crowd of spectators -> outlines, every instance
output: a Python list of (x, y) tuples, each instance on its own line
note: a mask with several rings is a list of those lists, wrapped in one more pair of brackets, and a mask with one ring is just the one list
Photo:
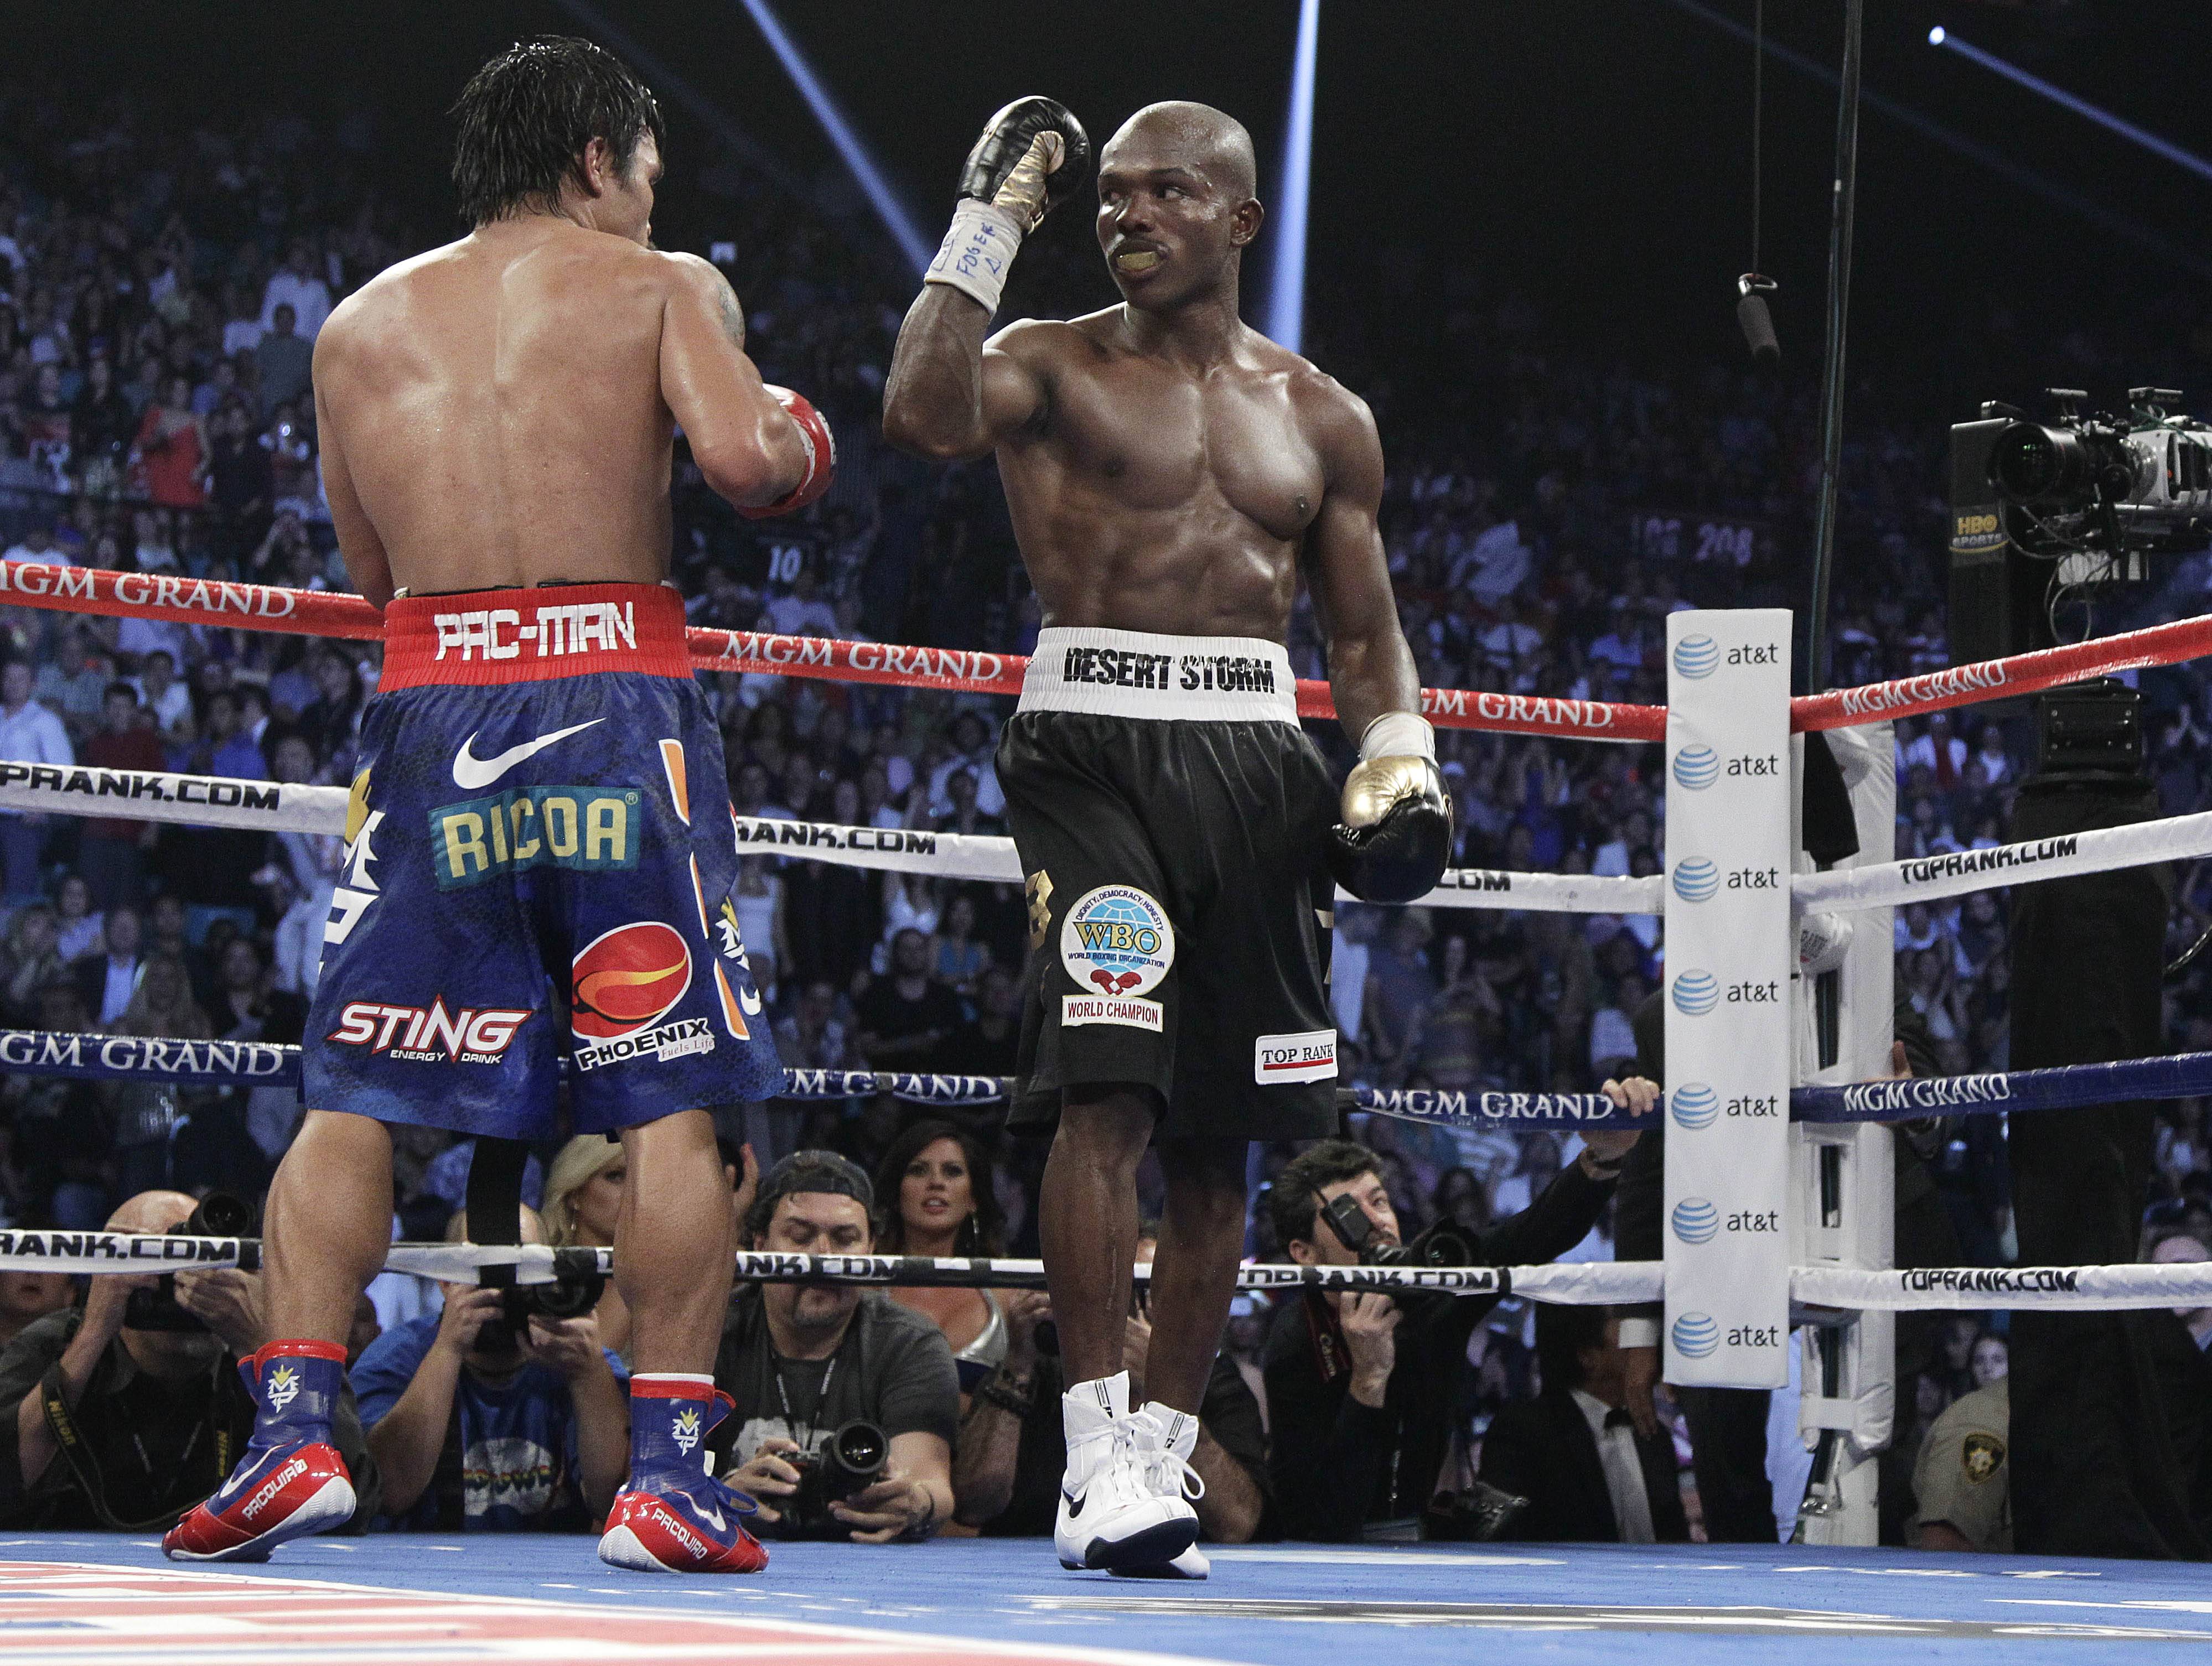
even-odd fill
[[(347, 584), (319, 490), (311, 342), (334, 303), (388, 263), (438, 239), (385, 208), (358, 133), (285, 114), (191, 125), (17, 82), (0, 93), (0, 544), (8, 558), (336, 589)], [(1692, 605), (1786, 605), (1799, 588), (1817, 431), (1808, 385), (1655, 358), (1639, 364), (1559, 348), (1530, 302), (1458, 274), (1425, 304), (1417, 353), (1376, 309), (1315, 303), (1315, 356), (1373, 400), (1393, 463), (1381, 524), (1423, 683), (1660, 704), (1666, 615)], [(787, 521), (742, 521), (678, 457), (674, 565), (694, 623), (1023, 651), (1039, 623), (991, 466), (922, 467), (882, 444), (875, 414), (904, 282), (841, 227), (723, 157), (706, 184), (763, 372), (813, 397), (839, 433), (840, 473), (823, 503)], [(0, 811), (0, 1023), (56, 1030), (298, 1041), (342, 852), (337, 839), (46, 816)], [(0, 757), (345, 785), (378, 657), (364, 645), (15, 607), (0, 610)], [(1338, 913), (1332, 995), (1350, 1077), (1381, 1086), (1589, 1089), (1633, 1064), (1632, 1014), (1657, 982), (1664, 946), (1656, 918), (1346, 907)], [(787, 1065), (1008, 1073), (1014, 1059), (1024, 917), (1016, 890), (748, 855), (734, 906)], [(750, 675), (713, 677), (732, 799), (743, 815), (979, 833), (1005, 832), (993, 754), (1003, 700)], [(80, 1082), (0, 1078), (0, 1211), (11, 1221), (93, 1226), (149, 1188), (260, 1192), (299, 1116), (289, 1093)], [(1861, 682), (1942, 664), (1943, 410), (1903, 375), (1854, 399), (1835, 611), (1836, 681)], [(1462, 865), (1631, 875), (1658, 871), (1666, 834), (1656, 749), (1443, 731)], [(1899, 912), (1898, 976), (1948, 1071), (2004, 1068), (2010, 970), (2002, 892)], [(1457, 1132), (1376, 1123), (1362, 1136), (1407, 1234), (1441, 1218), (1485, 1231), (1540, 1200), (1577, 1153), (1550, 1133)], [(2001, 840), (2028, 745), (2021, 713), (1906, 720), (1896, 731), (1899, 854), (1929, 854)], [(873, 1167), (917, 1113), (893, 1100), (732, 1109), (728, 1131), (774, 1155), (816, 1147)], [(2212, 682), (2189, 666), (2145, 675), (2156, 782), (2167, 814), (2199, 808), (2212, 762)], [(1986, 1118), (1961, 1121), (1936, 1155), (1937, 1179), (1972, 1257), (2010, 1253), (2002, 1139)], [(1466, 1339), (1469, 1386), (1448, 1414), (1470, 1452), (1498, 1409), (1542, 1378), (1534, 1313), (1508, 1303)], [(2152, 1227), (2212, 1242), (2212, 1134), (2198, 1100), (2162, 1105)], [(1038, 1152), (1007, 1148), (979, 1115), (957, 1129), (1006, 1247), (1032, 1249)], [(439, 1134), (405, 1130), (399, 1142), (400, 1214), (410, 1236), (437, 1236), (460, 1201), (465, 1154)], [(1103, 280), (1071, 244), (1042, 239), (1018, 270), (1010, 312), (1091, 304)], [(1922, 1424), (2000, 1365), (2002, 1334), (1963, 1326), (1942, 1370), (1900, 1391)], [(2212, 956), (2168, 984), (2172, 1045), (2212, 1049)], [(2212, 872), (2185, 875), (2174, 930), (2181, 948), (2212, 923)], [(1319, 630), (1302, 600), (1291, 639), (1300, 675), (1326, 673)], [(2079, 339), (2063, 344), (2069, 380), (2112, 367)], [(1257, 1375), (1266, 1317), (1247, 1314), (1243, 1366)], [(1262, 1208), (1249, 1246), (1272, 1257), (1288, 1249)], [(1602, 1214), (1573, 1255), (1611, 1253)], [(1555, 1362), (1607, 1342), (1555, 1338)], [(1028, 1312), (990, 1319), (1019, 1336)]]

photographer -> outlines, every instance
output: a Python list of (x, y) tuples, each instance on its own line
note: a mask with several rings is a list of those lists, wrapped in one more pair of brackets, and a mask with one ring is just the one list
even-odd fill
[[(258, 1276), (231, 1269), (205, 1269), (174, 1275), (173, 1301), (164, 1299), (155, 1275), (101, 1275), (90, 1278), (84, 1304), (36, 1320), (0, 1351), (0, 1404), (15, 1408), (14, 1440), (0, 1444), (0, 1524), (10, 1529), (149, 1531), (167, 1527), (221, 1484), (252, 1431), (255, 1403), (240, 1382), (240, 1368), (264, 1342)], [(106, 1223), (110, 1231), (161, 1233), (174, 1230), (196, 1209), (193, 1198), (179, 1192), (155, 1190), (132, 1196)], [(365, 1524), (376, 1507), (378, 1488), (349, 1396), (341, 1399), (334, 1437), (353, 1474), (361, 1504), (355, 1524)]]
[[(853, 1285), (778, 1282), (741, 1286), (732, 1299), (714, 1369), (715, 1385), (734, 1402), (712, 1441), (717, 1475), (760, 1502), (755, 1526), (765, 1537), (828, 1538), (872, 1543), (927, 1537), (952, 1516), (951, 1455), (959, 1421), (958, 1377), (945, 1336), (928, 1318)], [(784, 1158), (763, 1179), (744, 1224), (750, 1248), (793, 1254), (864, 1255), (873, 1252), (872, 1186), (862, 1169), (831, 1152), (801, 1150)]]
[[(1465, 1537), (1480, 1530), (1431, 1495), (1450, 1447), (1458, 1387), (1470, 1335), (1494, 1303), (1478, 1297), (1438, 1295), (1402, 1303), (1383, 1293), (1309, 1291), (1282, 1306), (1269, 1336), (1265, 1369), (1274, 1486), (1287, 1537), (1334, 1541)], [(1372, 1151), (1349, 1141), (1322, 1141), (1296, 1157), (1276, 1179), (1268, 1199), (1279, 1240), (1300, 1264), (1357, 1264), (1362, 1258), (1323, 1214), (1338, 1197), (1349, 1197), (1364, 1216), (1370, 1247), (1400, 1245), (1400, 1228)], [(1638, 1136), (1626, 1130), (1584, 1131), (1585, 1148), (1523, 1211), (1467, 1237), (1467, 1265), (1539, 1264), (1567, 1252), (1589, 1232), (1612, 1196), (1623, 1158)], [(1643, 1113), (1655, 1102), (1657, 1087), (1644, 1077), (1603, 1084), (1615, 1106)]]
[[(628, 1384), (620, 1360), (600, 1346), (595, 1318), (532, 1316), (519, 1328), (501, 1289), (442, 1282), (443, 1310), (396, 1326), (367, 1348), (351, 1372), (371, 1451), (384, 1475), (386, 1524), (425, 1531), (594, 1531), (628, 1473), (629, 1457)], [(523, 1242), (545, 1244), (544, 1226), (534, 1211), (523, 1208)], [(446, 1233), (447, 1242), (467, 1243), (465, 1211), (454, 1214)]]

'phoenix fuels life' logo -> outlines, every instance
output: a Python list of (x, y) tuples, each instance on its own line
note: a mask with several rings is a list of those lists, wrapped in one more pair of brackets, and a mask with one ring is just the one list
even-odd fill
[(572, 966), (572, 1029), (577, 1037), (593, 1043), (626, 1037), (652, 1024), (681, 1001), (692, 978), (692, 960), (687, 945), (675, 929), (658, 922), (639, 922), (616, 928), (596, 939), (574, 957)]

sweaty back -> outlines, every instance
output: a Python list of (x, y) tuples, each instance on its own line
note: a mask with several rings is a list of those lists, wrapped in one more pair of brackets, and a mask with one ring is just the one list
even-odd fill
[(625, 239), (543, 215), (495, 224), (382, 274), (326, 325), (316, 366), (318, 397), (366, 515), (388, 554), (395, 584), (417, 593), (532, 584), (549, 579), (657, 581), (665, 577), (671, 531), (667, 494), (672, 421), (659, 390), (659, 360), (665, 267), (663, 257)]

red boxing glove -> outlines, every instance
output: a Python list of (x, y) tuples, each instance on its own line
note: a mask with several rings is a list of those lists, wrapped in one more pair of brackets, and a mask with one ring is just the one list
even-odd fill
[(805, 397), (791, 390), (773, 385), (763, 385), (794, 421), (807, 452), (807, 467), (799, 484), (785, 495), (765, 506), (738, 508), (738, 514), (748, 518), (766, 518), (796, 512), (817, 500), (827, 492), (834, 477), (836, 454), (834, 438), (825, 420)]

